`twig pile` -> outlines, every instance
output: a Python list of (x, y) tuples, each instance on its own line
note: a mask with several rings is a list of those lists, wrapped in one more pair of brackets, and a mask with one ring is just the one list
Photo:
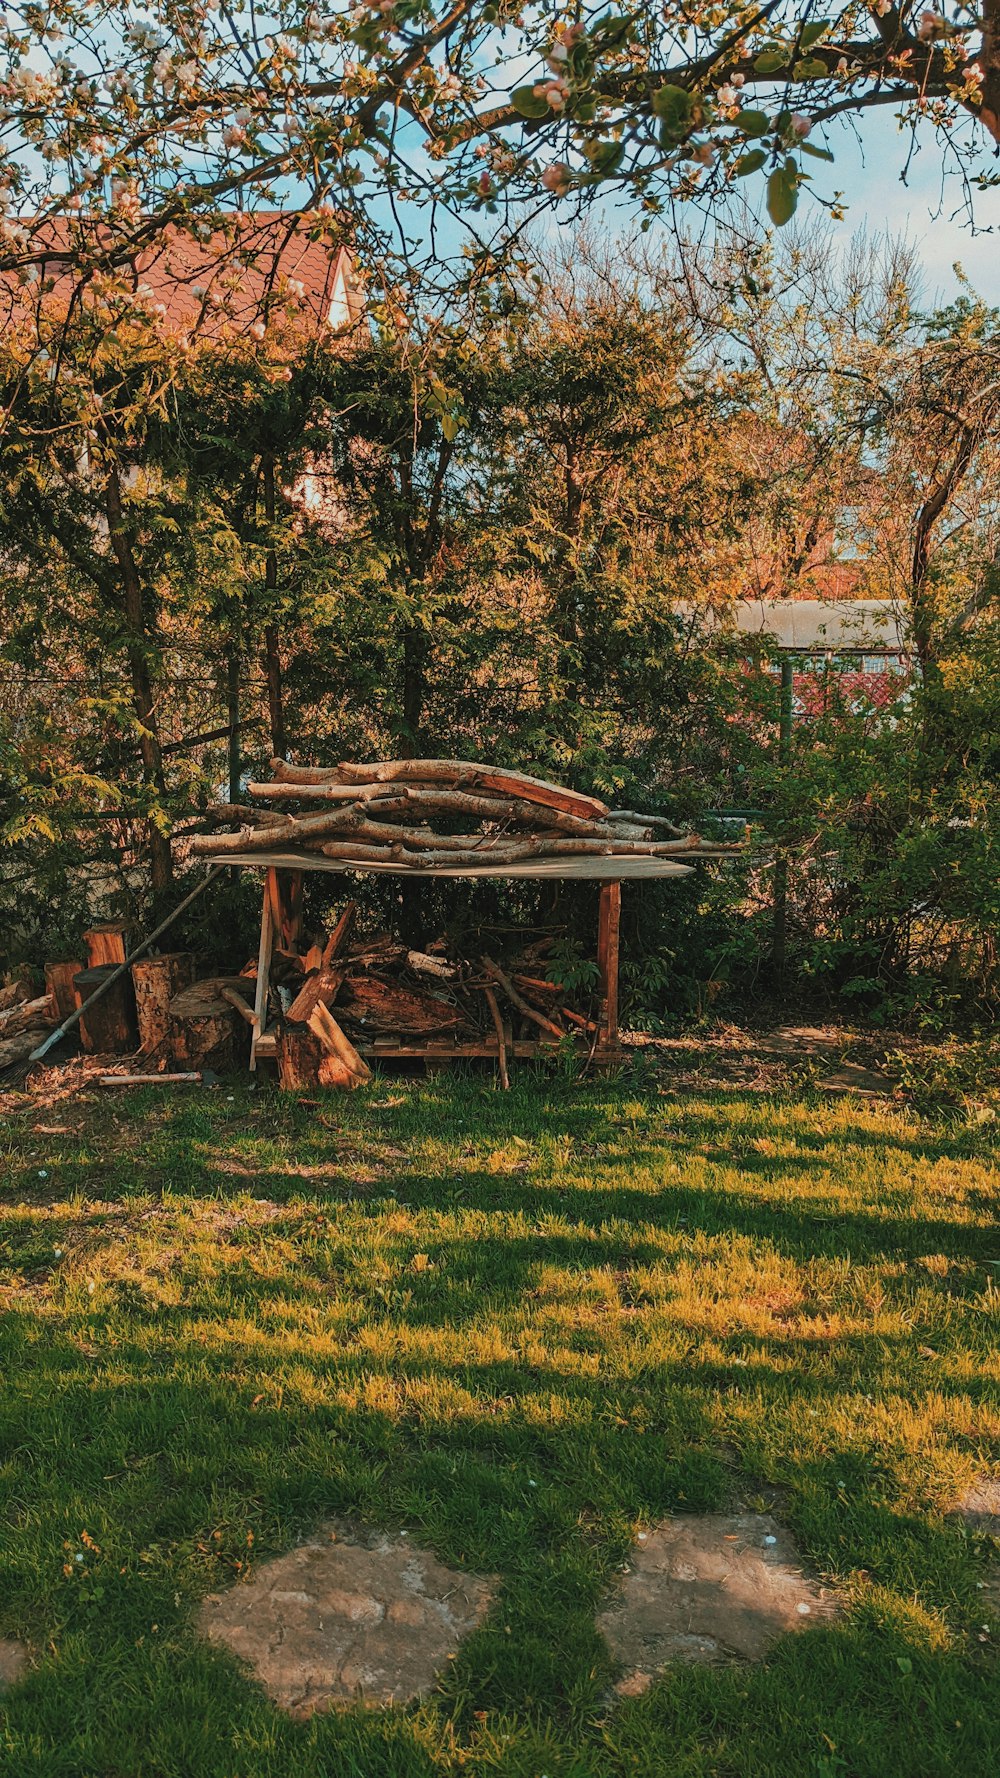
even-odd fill
[(297, 805), (293, 812), (247, 805), (215, 804), (206, 813), (216, 827), (238, 827), (238, 833), (197, 835), (191, 842), (193, 852), (236, 857), (293, 849), (345, 862), (424, 871), (519, 865), (536, 860), (572, 860), (593, 857), (695, 857), (732, 855), (740, 850), (739, 843), (709, 841), (679, 828), (663, 817), (611, 810), (598, 799), (501, 767), (451, 760), (402, 760), (321, 768), (299, 766), (274, 758), (272, 781), (249, 784), (249, 795), (266, 804)]

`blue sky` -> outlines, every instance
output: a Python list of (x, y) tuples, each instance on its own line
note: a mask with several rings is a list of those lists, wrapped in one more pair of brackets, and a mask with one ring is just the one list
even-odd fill
[[(849, 205), (847, 218), (837, 231), (848, 236), (864, 226), (869, 232), (905, 235), (916, 247), (926, 278), (925, 300), (928, 305), (938, 294), (948, 301), (959, 288), (951, 266), (958, 260), (984, 300), (1000, 306), (1000, 189), (975, 195), (976, 229), (994, 231), (972, 233), (962, 212), (961, 183), (953, 174), (942, 183), (940, 147), (929, 131), (919, 153), (913, 157), (906, 185), (899, 180), (909, 144), (891, 117), (884, 114), (866, 119), (862, 146), (846, 128), (829, 140), (837, 158), (834, 167), (813, 162), (816, 179), (825, 193), (843, 189)], [(983, 156), (980, 164), (989, 168), (991, 158)]]

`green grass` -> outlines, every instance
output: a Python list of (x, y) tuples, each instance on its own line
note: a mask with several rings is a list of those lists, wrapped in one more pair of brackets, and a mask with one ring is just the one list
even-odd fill
[[(891, 1778), (986, 1775), (1000, 1734), (1000, 1684), (982, 1587), (991, 1551), (944, 1514), (957, 1488), (1000, 1459), (998, 1170), (987, 1135), (809, 1095), (665, 1094), (648, 1078), (581, 1086), (530, 1079), (505, 1096), (483, 1081), (441, 1077), (430, 1085), (392, 1082), (310, 1107), (234, 1090), (68, 1104), (17, 1115), (1, 1134), (0, 1282), (6, 1307), (0, 1393), (0, 1632), (27, 1639), (38, 1665), (0, 1710), (3, 1778), (488, 1778)], [(445, 1560), (500, 1576), (500, 1599), (432, 1699), (412, 1709), (288, 1721), (233, 1662), (195, 1639), (196, 1603), (332, 1513), (408, 1529)], [(776, 1500), (810, 1565), (842, 1588), (848, 1609), (837, 1626), (786, 1639), (763, 1667), (672, 1670), (644, 1697), (609, 1709), (610, 1660), (594, 1628), (595, 1612), (637, 1529), (668, 1513), (720, 1508)]]

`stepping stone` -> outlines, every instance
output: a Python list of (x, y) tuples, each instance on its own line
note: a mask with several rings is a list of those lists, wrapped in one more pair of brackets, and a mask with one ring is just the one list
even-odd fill
[(633, 1547), (628, 1574), (597, 1622), (624, 1674), (616, 1689), (621, 1696), (640, 1695), (669, 1663), (760, 1660), (782, 1634), (830, 1621), (839, 1610), (833, 1595), (802, 1575), (791, 1535), (767, 1514), (683, 1516), (661, 1522)]
[(498, 1583), (449, 1568), (402, 1536), (368, 1534), (334, 1523), (288, 1555), (258, 1566), (249, 1582), (205, 1599), (197, 1623), (202, 1633), (249, 1664), (259, 1682), (275, 1703), (301, 1719), (339, 1703), (358, 1701), (372, 1706), (407, 1702), (428, 1692), (464, 1638), (483, 1621)]
[(1000, 1477), (978, 1477), (960, 1496), (952, 1509), (952, 1515), (962, 1520), (970, 1529), (1000, 1538)]
[(16, 1684), (27, 1672), (29, 1664), (29, 1654), (25, 1645), (14, 1639), (0, 1638), (0, 1693), (4, 1692), (7, 1688)]

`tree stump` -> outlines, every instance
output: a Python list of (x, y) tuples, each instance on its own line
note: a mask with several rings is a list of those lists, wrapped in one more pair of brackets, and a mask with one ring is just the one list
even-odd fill
[(171, 1058), (180, 1069), (199, 1070), (208, 1067), (220, 1073), (249, 1066), (250, 1027), (222, 995), (222, 988), (228, 988), (251, 1004), (255, 983), (238, 975), (201, 980), (180, 991), (171, 1001), (169, 1011), (169, 1041)]
[[(81, 1044), (85, 1052), (99, 1054), (125, 1054), (134, 1052), (137, 1042), (134, 1001), (131, 983), (127, 973), (122, 973), (110, 989), (86, 1011), (80, 1021)], [(107, 964), (78, 972), (74, 979), (74, 989), (78, 997), (78, 1004), (85, 1001), (114, 971), (116, 965)]]
[(59, 1022), (70, 1016), (78, 1007), (80, 1002), (74, 987), (75, 976), (82, 970), (83, 966), (79, 961), (59, 961), (45, 964), (45, 981), (46, 987), (55, 1004)]
[(314, 1090), (319, 1083), (320, 1069), (326, 1055), (323, 1046), (307, 1025), (282, 1020), (277, 1035), (277, 1061), (280, 1088), (284, 1091)]
[(178, 994), (192, 984), (194, 975), (194, 962), (192, 953), (176, 952), (139, 960), (132, 965), (131, 971), (135, 995), (140, 1046), (143, 1053), (148, 1054), (166, 1046), (169, 1036), (171, 1003)]
[(95, 968), (105, 964), (117, 964), (125, 961), (127, 937), (133, 929), (133, 921), (120, 922), (106, 922), (97, 925), (83, 935), (87, 948), (89, 968)]

